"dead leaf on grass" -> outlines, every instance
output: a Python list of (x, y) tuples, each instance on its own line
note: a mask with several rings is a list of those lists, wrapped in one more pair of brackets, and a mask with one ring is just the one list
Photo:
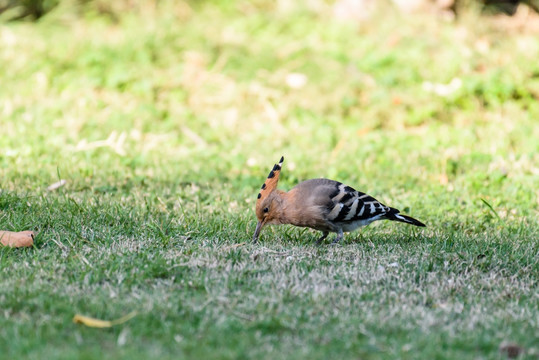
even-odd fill
[(0, 231), (0, 244), (4, 246), (11, 247), (29, 247), (33, 246), (34, 242), (34, 237), (35, 235), (33, 231), (24, 231), (18, 232), (4, 231)]
[(98, 328), (107, 328), (124, 323), (132, 318), (138, 314), (136, 312), (132, 312), (120, 318), (111, 321), (98, 319), (77, 314), (73, 318), (73, 322), (77, 324), (82, 324), (89, 327)]

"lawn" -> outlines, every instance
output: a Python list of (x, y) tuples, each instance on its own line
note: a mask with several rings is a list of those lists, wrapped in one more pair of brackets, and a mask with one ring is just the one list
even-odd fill
[[(522, 351), (521, 358), (536, 358), (539, 354), (539, 45), (536, 15), (481, 16), (474, 10), (465, 11), (457, 21), (446, 21), (429, 14), (403, 15), (387, 7), (356, 23), (337, 20), (329, 2), (319, 0), (304, 3), (236, 0), (225, 2), (162, 2), (158, 8), (140, 0), (131, 8), (122, 8), (76, 7), (69, 0), (36, 22), (0, 20), (0, 230), (38, 232), (33, 249), (0, 248), (0, 348), (5, 358), (16, 359), (280, 359), (500, 359), (502, 345), (514, 342)], [(428, 224), (423, 229), (392, 222), (379, 222), (348, 235), (338, 246), (314, 245), (319, 233), (289, 226), (264, 228), (258, 244), (250, 244), (256, 223), (254, 207), (258, 191), (269, 171), (283, 154), (285, 158), (279, 188), (287, 190), (302, 180), (325, 176), (345, 183)], [(133, 312), (137, 314), (125, 323), (101, 330), (72, 322), (76, 313), (110, 321)], [(49, 191), (48, 187), (64, 179), (65, 185)]]

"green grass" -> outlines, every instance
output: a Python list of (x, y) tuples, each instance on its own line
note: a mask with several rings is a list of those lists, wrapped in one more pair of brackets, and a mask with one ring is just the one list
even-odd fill
[[(404, 17), (389, 11), (357, 24), (335, 22), (325, 1), (291, 8), (264, 1), (235, 1), (224, 3), (167, 3), (156, 9), (148, 7), (110, 18), (61, 6), (36, 23), (0, 23), (0, 230), (37, 230), (34, 249), (0, 249), (0, 348), (6, 358), (96, 359), (100, 358), (299, 359), (499, 359), (501, 342), (516, 342), (530, 359), (539, 355), (539, 140), (539, 38), (525, 28), (505, 28), (498, 19), (466, 14), (457, 23), (446, 23), (426, 14)], [(427, 223), (426, 230), (382, 222), (348, 235), (340, 246), (314, 246), (318, 233), (286, 226), (263, 229), (259, 244), (250, 244), (256, 222), (253, 209), (258, 190), (269, 170), (282, 154), (286, 157), (279, 188), (287, 189), (308, 178), (327, 177), (342, 181)], [(75, 313), (110, 320), (133, 311), (139, 315), (125, 323), (109, 329), (92, 329), (71, 322)], [(447, 84), (457, 77), (463, 85), (445, 97), (428, 91), (425, 82)], [(304, 73), (308, 82), (298, 89), (286, 84), (289, 73)], [(46, 187), (64, 178), (67, 185), (50, 192)]]

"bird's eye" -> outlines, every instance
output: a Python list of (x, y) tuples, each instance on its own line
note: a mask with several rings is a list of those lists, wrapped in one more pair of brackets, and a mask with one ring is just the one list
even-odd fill
[(267, 207), (262, 210), (266, 213), (269, 212), (269, 208)]

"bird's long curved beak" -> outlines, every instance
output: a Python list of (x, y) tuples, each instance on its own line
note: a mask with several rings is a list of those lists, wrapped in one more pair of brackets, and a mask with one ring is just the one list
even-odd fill
[(261, 221), (260, 220), (257, 224), (253, 238), (253, 243), (256, 243), (257, 241), (262, 228), (264, 225), (265, 224)]

